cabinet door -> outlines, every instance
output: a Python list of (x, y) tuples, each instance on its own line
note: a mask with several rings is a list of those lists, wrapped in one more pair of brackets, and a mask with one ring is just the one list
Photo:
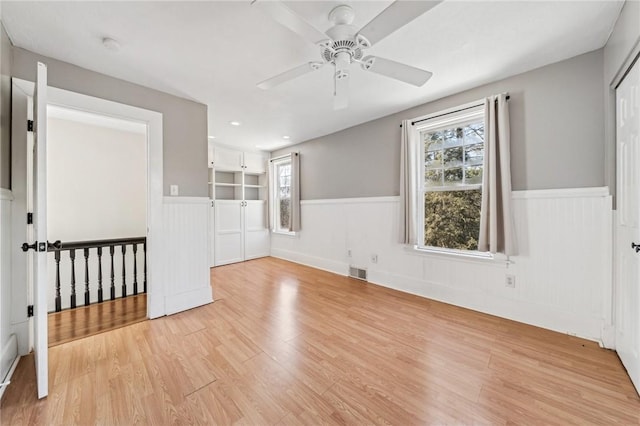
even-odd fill
[(251, 152), (244, 152), (244, 158), (245, 172), (252, 173), (260, 174), (266, 172), (266, 160), (265, 156), (261, 153)]
[(270, 254), (269, 233), (266, 216), (266, 202), (263, 200), (252, 201), (247, 199), (245, 209), (245, 259), (249, 259), (267, 256)]
[(234, 200), (216, 200), (214, 204), (215, 212), (215, 254), (214, 252), (216, 266), (237, 262), (244, 260), (244, 244), (243, 231), (244, 225), (242, 201)]
[(217, 171), (218, 170), (241, 171), (243, 164), (243, 152), (227, 148), (216, 146), (214, 152), (214, 165)]

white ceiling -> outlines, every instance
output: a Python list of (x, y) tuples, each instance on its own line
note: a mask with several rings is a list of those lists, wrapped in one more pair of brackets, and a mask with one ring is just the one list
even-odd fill
[[(2, 1), (2, 18), (9, 35), (16, 46), (109, 75), (208, 104), (209, 110), (209, 135), (215, 135), (217, 142), (249, 149), (272, 149), (334, 132), (454, 93), (596, 49), (604, 46), (622, 6), (620, 1), (463, 1), (447, 0), (372, 47), (366, 53), (402, 62), (431, 71), (435, 74), (425, 86), (418, 88), (352, 67), (349, 109), (334, 112), (332, 105), (332, 71), (329, 66), (264, 92), (255, 84), (305, 62), (319, 60), (319, 49), (269, 18), (246, 1), (229, 2), (56, 2)], [(355, 11), (354, 25), (361, 27), (389, 5), (390, 1), (317, 1), (286, 3), (323, 32), (330, 27), (326, 14), (337, 4), (350, 4)], [(104, 36), (118, 40), (121, 47), (115, 53), (101, 44)], [(228, 123), (234, 119), (243, 124), (236, 128)]]

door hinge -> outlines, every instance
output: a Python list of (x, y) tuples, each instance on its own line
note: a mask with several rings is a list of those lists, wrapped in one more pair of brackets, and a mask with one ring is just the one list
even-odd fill
[(33, 317), (34, 315), (34, 305), (28, 305), (27, 308), (27, 316), (29, 317)]
[(27, 120), (27, 131), (29, 132), (33, 132), (34, 124), (33, 120)]
[(32, 212), (28, 212), (27, 215), (27, 224), (33, 224), (33, 214)]

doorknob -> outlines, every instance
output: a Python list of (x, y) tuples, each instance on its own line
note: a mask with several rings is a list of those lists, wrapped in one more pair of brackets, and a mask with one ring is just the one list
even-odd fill
[(636, 250), (635, 251), (636, 253), (640, 252), (640, 244), (637, 244), (632, 242), (631, 244), (631, 248)]
[(23, 243), (21, 247), (23, 252), (27, 252), (30, 249), (34, 249), (32, 250), (37, 251), (37, 241), (32, 244)]

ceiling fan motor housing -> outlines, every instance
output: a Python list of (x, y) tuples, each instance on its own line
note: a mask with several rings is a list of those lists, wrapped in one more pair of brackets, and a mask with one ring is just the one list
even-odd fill
[(344, 5), (340, 5), (333, 9), (329, 15), (329, 20), (334, 23), (333, 27), (329, 29), (326, 33), (331, 39), (318, 44), (321, 49), (321, 57), (327, 63), (331, 63), (337, 66), (346, 60), (350, 63), (360, 60), (363, 56), (362, 49), (369, 47), (368, 43), (364, 37), (357, 36), (358, 28), (350, 24), (353, 22), (354, 14), (353, 10), (350, 6)]

